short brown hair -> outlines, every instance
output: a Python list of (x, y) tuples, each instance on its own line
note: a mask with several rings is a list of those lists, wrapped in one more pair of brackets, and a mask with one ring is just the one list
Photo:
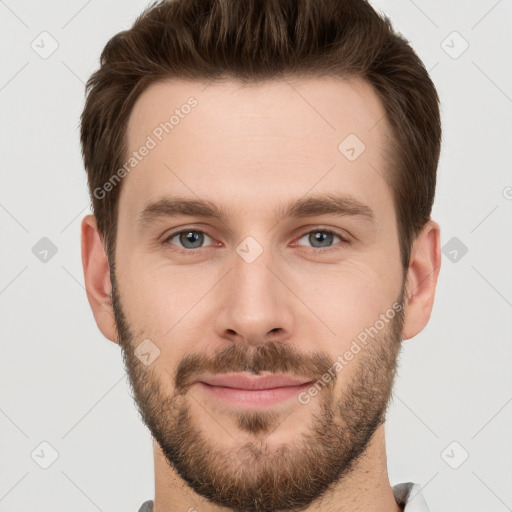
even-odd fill
[(106, 197), (98, 198), (94, 191), (108, 181), (125, 160), (127, 123), (136, 98), (152, 83), (169, 78), (196, 79), (210, 81), (231, 78), (247, 83), (289, 76), (320, 77), (324, 76), (359, 77), (370, 83), (383, 103), (392, 130), (393, 158), (388, 164), (386, 179), (392, 190), (396, 213), (403, 269), (408, 268), (412, 243), (430, 217), (435, 193), (436, 175), (441, 143), (441, 125), (438, 95), (425, 67), (407, 41), (394, 30), (389, 19), (377, 13), (366, 0), (163, 0), (149, 6), (137, 19), (130, 29), (117, 34), (109, 40), (101, 55), (99, 69), (91, 75), (86, 86), (87, 98), (81, 118), (81, 146), (94, 212), (112, 266), (114, 262), (118, 199), (121, 185), (112, 188)]

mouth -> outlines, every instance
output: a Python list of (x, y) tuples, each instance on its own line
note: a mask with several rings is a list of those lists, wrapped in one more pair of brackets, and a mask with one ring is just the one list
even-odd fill
[(241, 407), (268, 406), (283, 402), (295, 397), (301, 392), (308, 388), (314, 382), (310, 379), (293, 377), (288, 375), (249, 376), (241, 374), (229, 374), (203, 377), (196, 383), (209, 397)]

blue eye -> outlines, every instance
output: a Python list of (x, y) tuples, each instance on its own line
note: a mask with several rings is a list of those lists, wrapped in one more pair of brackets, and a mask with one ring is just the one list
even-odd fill
[(311, 244), (314, 249), (331, 248), (333, 241), (336, 237), (340, 242), (348, 242), (339, 235), (331, 231), (327, 230), (314, 230), (307, 233), (301, 237), (298, 241), (305, 239)]
[(173, 234), (168, 237), (165, 242), (175, 245), (178, 245), (171, 241), (176, 238), (177, 238), (182, 248), (187, 249), (195, 249), (202, 248), (202, 244), (204, 243), (205, 237), (211, 241), (211, 238), (203, 232), (198, 230), (185, 230)]
[[(187, 253), (198, 251), (213, 243), (213, 239), (204, 232), (196, 229), (187, 229), (170, 234), (163, 242), (166, 245), (173, 245), (178, 252)], [(297, 245), (305, 245), (301, 241), (305, 240), (315, 252), (325, 252), (329, 250), (338, 243), (347, 244), (350, 242), (340, 235), (330, 230), (324, 229), (316, 229), (307, 232), (298, 239)]]

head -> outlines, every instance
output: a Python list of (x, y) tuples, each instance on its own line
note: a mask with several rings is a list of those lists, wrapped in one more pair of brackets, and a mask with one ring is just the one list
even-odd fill
[[(129, 30), (112, 37), (101, 54), (101, 68), (90, 77), (81, 127), (81, 143), (94, 211), (82, 223), (82, 251), (87, 292), (98, 325), (105, 336), (121, 345), (138, 408), (169, 464), (194, 491), (218, 504), (240, 510), (283, 510), (307, 506), (356, 467), (385, 418), (402, 340), (415, 336), (428, 323), (440, 264), (439, 227), (430, 217), (434, 196), (441, 135), (438, 96), (425, 68), (408, 43), (365, 0), (277, 0), (247, 4), (233, 0), (163, 1), (146, 10)], [(289, 398), (262, 403), (236, 403), (214, 393), (203, 380), (232, 372), (253, 375), (287, 374), (306, 382)]]

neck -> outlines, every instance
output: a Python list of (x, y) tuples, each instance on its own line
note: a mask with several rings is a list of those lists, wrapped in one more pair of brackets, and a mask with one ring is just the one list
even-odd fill
[[(402, 512), (402, 508), (396, 504), (388, 477), (384, 430), (383, 424), (376, 431), (366, 450), (359, 459), (352, 471), (331, 487), (329, 491), (307, 508), (303, 508), (300, 512), (361, 512), (365, 511), (380, 512)], [(158, 444), (154, 441), (155, 492), (154, 507), (153, 512), (175, 512), (195, 509), (202, 512), (225, 512), (229, 509), (213, 504), (190, 489), (186, 484), (167, 462)]]

